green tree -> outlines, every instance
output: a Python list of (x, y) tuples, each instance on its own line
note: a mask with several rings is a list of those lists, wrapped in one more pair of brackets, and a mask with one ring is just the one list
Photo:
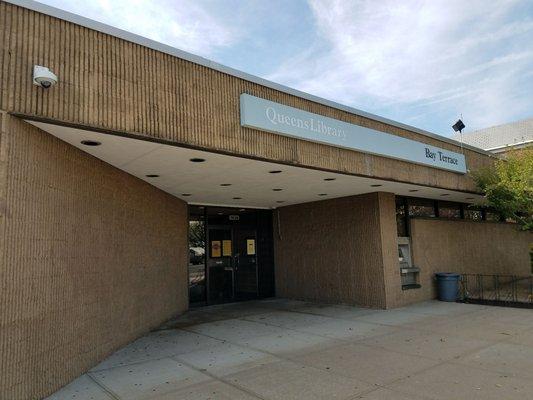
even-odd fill
[(496, 161), (493, 166), (476, 171), (472, 175), (479, 189), (484, 193), (486, 201), (484, 206), (492, 209), (507, 219), (515, 220), (523, 230), (533, 230), (533, 146), (525, 149), (512, 151), (508, 153), (506, 159), (501, 159)]

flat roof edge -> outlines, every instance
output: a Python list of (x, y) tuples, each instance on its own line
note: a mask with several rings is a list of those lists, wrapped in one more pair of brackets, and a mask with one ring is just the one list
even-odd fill
[(530, 140), (502, 145), (499, 146), (486, 149), (488, 151), (498, 150), (503, 149), (512, 148), (516, 146), (520, 146), (527, 145), (531, 143), (533, 144), (533, 139), (531, 140)]
[(149, 48), (177, 57), (196, 64), (204, 66), (235, 77), (320, 104), (393, 126), (411, 131), (437, 140), (461, 147), (491, 157), (495, 157), (495, 155), (487, 151), (419, 128), (386, 118), (329, 100), (280, 84), (247, 73), (218, 63), (205, 58), (147, 38), (73, 13), (31, 0), (0, 0), (21, 7), (63, 20)]

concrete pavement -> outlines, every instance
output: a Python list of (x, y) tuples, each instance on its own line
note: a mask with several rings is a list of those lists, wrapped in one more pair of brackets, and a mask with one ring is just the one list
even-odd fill
[(261, 399), (414, 399), (484, 399), (520, 399), (533, 398), (533, 310), (429, 301), (400, 309), (383, 311), (344, 306), (323, 305), (283, 299), (266, 300), (207, 307), (195, 310), (165, 325), (164, 330), (153, 332), (118, 351), (87, 373), (52, 396), (47, 400), (96, 400)]

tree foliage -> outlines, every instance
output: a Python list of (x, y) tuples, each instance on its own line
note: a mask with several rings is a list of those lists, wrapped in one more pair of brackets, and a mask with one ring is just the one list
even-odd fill
[(506, 159), (501, 159), (495, 162), (493, 166), (479, 170), (472, 174), (478, 188), (484, 193), (486, 201), (485, 206), (492, 209), (506, 219), (511, 219), (517, 222), (523, 230), (533, 230), (533, 146), (525, 149), (512, 151), (508, 153)]

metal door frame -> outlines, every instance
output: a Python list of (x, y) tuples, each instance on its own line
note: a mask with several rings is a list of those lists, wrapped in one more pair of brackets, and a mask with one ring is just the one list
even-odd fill
[[(259, 222), (253, 223), (246, 221), (242, 222), (238, 221), (227, 223), (210, 225), (208, 222), (208, 208), (217, 206), (203, 206), (204, 235), (205, 239), (205, 253), (204, 260), (205, 282), (205, 298), (201, 301), (194, 303), (190, 303), (190, 293), (188, 290), (189, 305), (196, 306), (219, 304), (213, 302), (210, 296), (211, 282), (211, 275), (208, 263), (211, 250), (210, 236), (210, 229), (222, 229), (229, 230), (232, 243), (232, 253), (229, 264), (232, 270), (231, 282), (232, 286), (230, 302), (240, 301), (236, 294), (236, 274), (239, 272), (235, 270), (235, 232), (240, 229), (252, 231), (255, 242), (255, 289), (254, 298), (259, 298), (259, 263), (261, 250), (258, 242), (259, 232)], [(187, 280), (189, 284), (190, 281), (190, 271), (188, 271)], [(234, 207), (221, 207), (230, 210)], [(259, 210), (250, 209), (258, 212)]]

